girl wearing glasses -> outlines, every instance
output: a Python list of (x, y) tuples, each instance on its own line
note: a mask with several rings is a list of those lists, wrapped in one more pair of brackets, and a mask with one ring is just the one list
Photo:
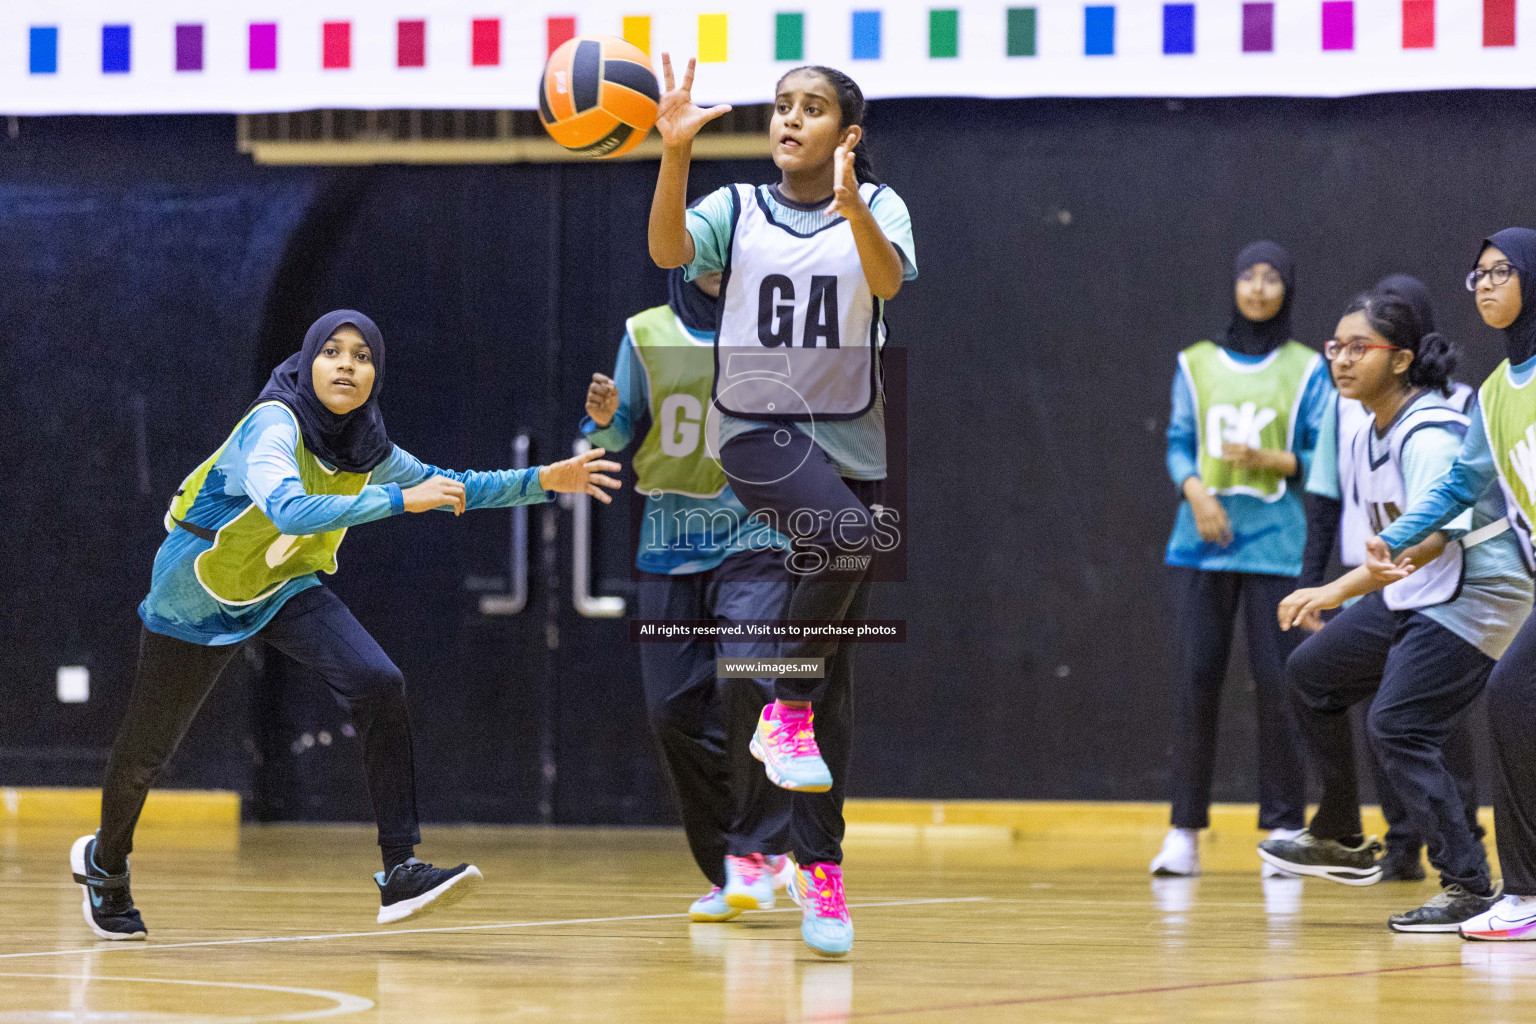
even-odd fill
[[(1380, 574), (1412, 572), (1413, 563), (1407, 551), (1480, 500), (1496, 482), (1527, 569), (1532, 563), (1531, 523), (1536, 520), (1536, 389), (1529, 386), (1536, 377), (1536, 230), (1512, 227), (1487, 238), (1467, 282), (1484, 322), (1504, 332), (1507, 358), (1480, 387), (1478, 415), (1472, 416), (1464, 443), (1453, 465), (1425, 497), (1367, 542), (1367, 568)], [(1530, 682), (1536, 660), (1536, 628), (1527, 617), (1487, 679), (1487, 704), (1496, 765), (1495, 828), (1504, 885), (1504, 898), (1459, 926), (1464, 938), (1491, 940), (1536, 940), (1536, 700)]]
[[(1531, 588), (1497, 493), (1487, 490), (1477, 504), (1407, 553), (1420, 572), (1353, 570), (1327, 586), (1297, 590), (1280, 603), (1279, 625), (1319, 627), (1318, 612), (1361, 597), (1294, 652), (1286, 666), (1299, 723), (1323, 781), (1323, 797), (1307, 831), (1293, 839), (1261, 842), (1260, 858), (1284, 870), (1353, 885), (1369, 885), (1381, 879), (1380, 843), (1362, 834), (1348, 709), (1370, 700), (1367, 728), (1382, 769), (1415, 834), (1424, 838), (1441, 876), (1442, 892), (1417, 909), (1388, 918), (1393, 931), (1450, 932), (1491, 907), (1496, 898), (1484, 849), (1473, 830), (1457, 780), (1446, 767), (1443, 750), (1531, 608)], [(1448, 380), (1457, 360), (1454, 348), (1397, 295), (1377, 291), (1352, 303), (1325, 349), (1342, 399), (1359, 401), (1371, 415), (1347, 440), (1349, 455), (1341, 485), (1357, 495), (1373, 530), (1379, 531), (1430, 491), (1455, 460), (1471, 420), (1456, 407)]]
[(1305, 803), (1302, 762), (1286, 702), (1283, 663), (1293, 644), (1278, 627), (1274, 614), (1280, 599), (1292, 590), (1301, 567), (1305, 528), (1300, 482), (1312, 455), (1326, 398), (1332, 388), (1326, 367), (1317, 353), (1289, 339), (1294, 280), (1291, 254), (1274, 242), (1260, 241), (1243, 248), (1233, 267), (1234, 304), (1221, 344), (1203, 340), (1180, 353), (1173, 383), (1167, 459), (1171, 480), (1184, 494), (1165, 556), (1173, 577), (1179, 626), (1179, 660), (1175, 680), (1172, 827), (1150, 869), (1157, 875), (1191, 875), (1199, 873), (1198, 831), (1207, 827), (1219, 705), (1238, 609), (1241, 604), (1258, 699), (1260, 826), (1276, 837), (1291, 837), (1302, 829)]
[[(1300, 588), (1321, 587), (1336, 543), (1340, 560), (1347, 570), (1365, 563), (1365, 541), (1375, 533), (1356, 487), (1341, 485), (1341, 479), (1353, 481), (1351, 441), (1372, 414), (1358, 399), (1340, 397), (1336, 391), (1329, 396), (1306, 486), (1307, 531)], [(1370, 745), (1364, 751), (1387, 824), (1381, 881), (1421, 881), (1426, 877), (1422, 863), (1423, 838), (1415, 833), (1407, 812), (1384, 775)], [(1467, 722), (1448, 739), (1441, 752), (1446, 766), (1456, 778), (1470, 825), (1479, 840), (1486, 833), (1477, 822), (1478, 807), (1474, 738)], [(1391, 274), (1376, 285), (1373, 293), (1394, 295), (1408, 305), (1425, 333), (1435, 330), (1433, 302), (1429, 289), (1418, 279), (1407, 274)], [(1451, 380), (1449, 404), (1456, 411), (1468, 415), (1475, 399), (1475, 390), (1463, 382)], [(1353, 763), (1338, 768), (1353, 771)], [(1329, 366), (1336, 370), (1341, 363), (1333, 361)]]

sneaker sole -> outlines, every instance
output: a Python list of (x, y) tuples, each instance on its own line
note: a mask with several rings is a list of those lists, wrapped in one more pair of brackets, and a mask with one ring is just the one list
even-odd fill
[(798, 784), (780, 774), (765, 756), (755, 734), (749, 744), (749, 750), (753, 757), (764, 765), (766, 775), (775, 786), (790, 791), (815, 793), (828, 792), (831, 788), (831, 783), (807, 785)]
[(719, 915), (689, 911), (690, 921), (694, 923), (723, 923), (734, 919), (740, 916), (741, 911), (732, 907), (728, 912)]
[(725, 900), (728, 906), (742, 911), (755, 910), (770, 910), (774, 908), (775, 901), (771, 894), (767, 900), (762, 900), (745, 891), (732, 892), (728, 890), (725, 894)]
[(380, 924), (388, 924), (423, 916), (436, 910), (454, 905), (475, 891), (483, 880), (483, 876), (476, 866), (470, 865), (466, 870), (419, 896), (381, 908), (376, 922)]
[[(88, 886), (79, 885), (82, 892), (82, 914), (91, 931), (99, 938), (111, 941), (138, 941), (147, 939), (147, 932), (117, 933), (107, 931), (98, 926), (93, 916)], [(86, 868), (84, 860), (84, 849), (95, 836), (88, 835), (77, 839), (72, 847), (70, 857), (72, 875), (86, 876)]]
[(1459, 933), (1461, 929), (1460, 922), (1448, 924), (1414, 925), (1401, 925), (1389, 920), (1388, 924), (1390, 930), (1400, 933), (1409, 933), (1444, 934)]
[(1263, 861), (1289, 874), (1320, 878), (1350, 886), (1367, 886), (1375, 884), (1380, 880), (1381, 870), (1379, 866), (1364, 870), (1320, 865), (1305, 865), (1287, 861), (1259, 849), (1258, 854)]
[(1536, 941), (1536, 931), (1529, 932), (1518, 936), (1512, 936), (1507, 933), (1483, 933), (1460, 931), (1462, 938), (1469, 941), (1508, 942), (1523, 942)]

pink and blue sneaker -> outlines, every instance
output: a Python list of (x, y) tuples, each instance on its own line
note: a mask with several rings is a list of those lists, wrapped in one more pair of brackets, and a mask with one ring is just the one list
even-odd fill
[(755, 853), (748, 856), (725, 856), (727, 883), (724, 889), (724, 897), (727, 904), (740, 910), (766, 910), (774, 908), (774, 873), (761, 853)]
[(819, 862), (798, 868), (790, 888), (791, 899), (802, 908), (802, 937), (810, 949), (818, 955), (830, 958), (845, 956), (852, 948), (854, 930), (845, 899), (840, 866), (827, 862)]
[(729, 921), (740, 915), (743, 911), (728, 904), (720, 886), (714, 886), (708, 893), (694, 901), (690, 907), (689, 914), (691, 921), (698, 923), (715, 923)]
[(750, 752), (764, 764), (767, 776), (776, 785), (787, 790), (805, 792), (826, 792), (832, 787), (832, 776), (819, 751), (813, 731), (813, 715), (810, 708), (790, 708), (777, 701), (764, 708), (750, 743)]

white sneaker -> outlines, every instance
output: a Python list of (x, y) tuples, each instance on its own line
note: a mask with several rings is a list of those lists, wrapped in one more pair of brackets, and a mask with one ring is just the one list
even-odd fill
[(1153, 875), (1188, 877), (1200, 874), (1198, 838), (1198, 831), (1193, 829), (1173, 828), (1166, 835), (1159, 853), (1151, 862), (1150, 869)]
[[(1276, 878), (1291, 878), (1300, 877), (1266, 861), (1261, 861), (1261, 879)], [(1305, 829), (1272, 829), (1266, 839), (1273, 840), (1292, 841), (1302, 834)]]
[(1507, 895), (1487, 911), (1462, 923), (1460, 929), (1461, 936), (1466, 939), (1487, 941), (1536, 941), (1536, 896)]

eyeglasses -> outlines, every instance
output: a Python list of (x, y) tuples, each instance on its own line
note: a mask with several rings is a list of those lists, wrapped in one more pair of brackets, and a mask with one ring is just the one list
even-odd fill
[(1324, 343), (1324, 353), (1327, 359), (1334, 361), (1347, 354), (1351, 363), (1363, 358), (1367, 350), (1378, 349), (1395, 349), (1399, 346), (1387, 345), (1372, 345), (1360, 341), (1342, 342), (1336, 339), (1330, 339)]
[(1468, 274), (1465, 280), (1467, 289), (1474, 292), (1483, 278), (1488, 276), (1493, 286), (1502, 286), (1510, 280), (1516, 269), (1509, 262), (1500, 262), (1489, 268), (1483, 269), (1475, 269)]

